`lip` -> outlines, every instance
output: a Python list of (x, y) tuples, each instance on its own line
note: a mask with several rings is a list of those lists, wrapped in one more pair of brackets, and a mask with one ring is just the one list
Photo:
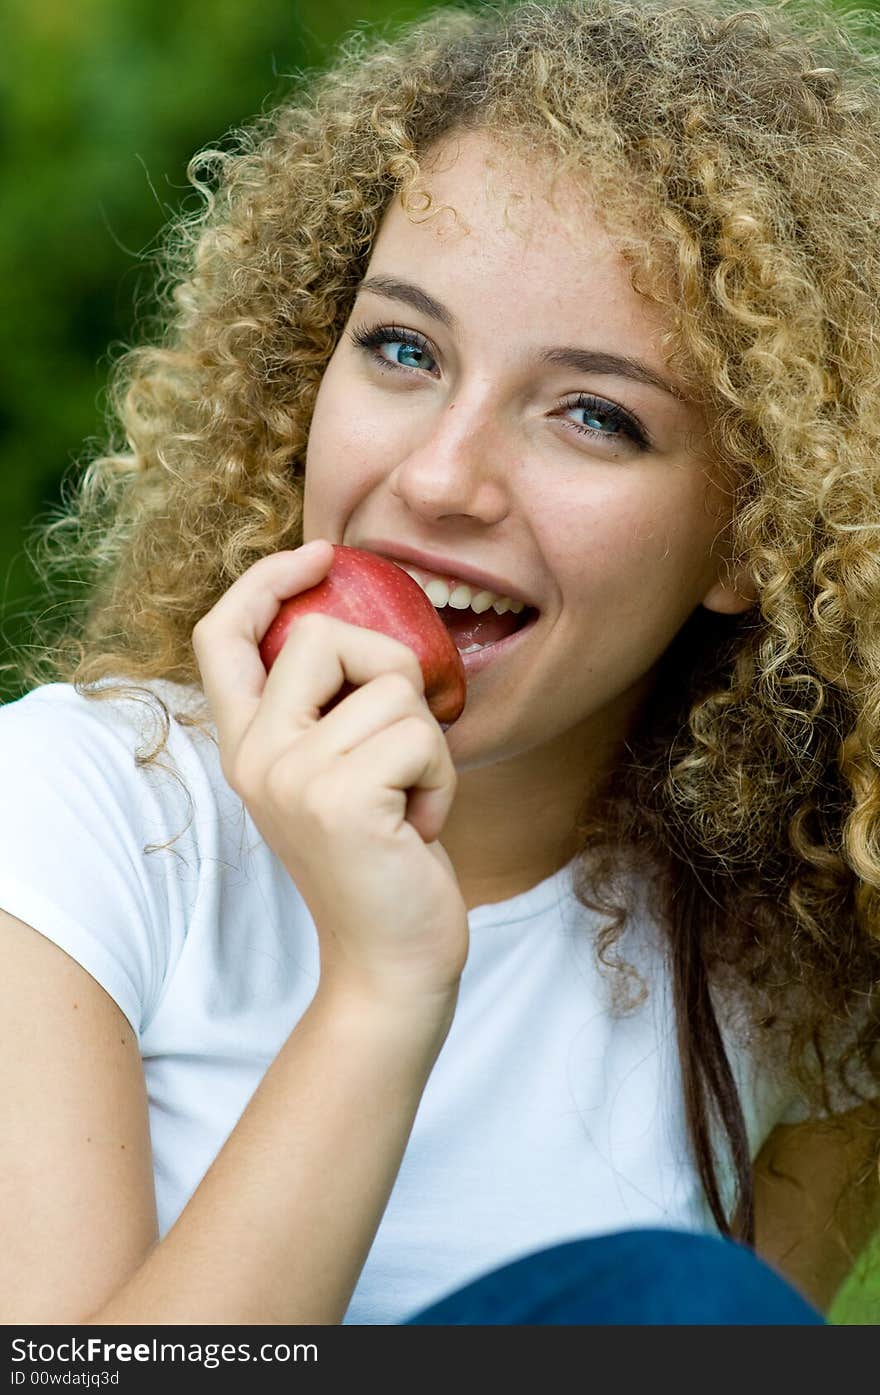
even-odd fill
[[(459, 560), (428, 553), (403, 545), (382, 540), (364, 540), (353, 545), (394, 562), (404, 562), (416, 568), (420, 567), (444, 577), (454, 578), (492, 592), (497, 595), (521, 601), (532, 609), (538, 609), (535, 602), (505, 578), (475, 568)], [(489, 647), (500, 648), (510, 640)]]

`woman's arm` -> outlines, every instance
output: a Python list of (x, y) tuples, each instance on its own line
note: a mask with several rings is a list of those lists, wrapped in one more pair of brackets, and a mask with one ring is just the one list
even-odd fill
[(396, 1177), (422, 1091), (452, 1020), (454, 999), (430, 1023), (422, 1005), (417, 1022), (398, 1009), (378, 1011), (365, 1000), (318, 994), (268, 1071), (230, 1137), (166, 1238), (158, 1240), (144, 1075), (136, 1041), (120, 1010), (93, 978), (56, 946), (10, 915), (0, 912), (0, 952), (4, 965), (0, 995), (0, 1074), (5, 1128), (0, 1132), (0, 1220), (5, 1243), (0, 1248), (0, 1320), (9, 1323), (237, 1324), (338, 1323), (344, 1314)]
[(829, 1120), (777, 1127), (763, 1146), (755, 1165), (756, 1211), (756, 1248), (759, 1254), (784, 1275), (822, 1312), (827, 1314), (837, 1291), (880, 1223), (880, 1185), (876, 1160), (876, 1135), (866, 1125), (872, 1115), (868, 1105)]
[(0, 1323), (75, 1323), (117, 1291), (146, 1258), (158, 1238), (146, 1091), (136, 1036), (122, 1012), (99, 984), (59, 947), (16, 918), (0, 910), (0, 1117)]

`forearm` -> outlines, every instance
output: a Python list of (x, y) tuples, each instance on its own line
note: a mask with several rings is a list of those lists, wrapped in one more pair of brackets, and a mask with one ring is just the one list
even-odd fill
[(237, 1125), (173, 1227), (123, 1289), (89, 1319), (91, 1323), (331, 1324), (341, 1322), (395, 1181), (423, 1090), (451, 1023), (455, 1002), (436, 1024), (419, 1022), (319, 992), (266, 1074)]

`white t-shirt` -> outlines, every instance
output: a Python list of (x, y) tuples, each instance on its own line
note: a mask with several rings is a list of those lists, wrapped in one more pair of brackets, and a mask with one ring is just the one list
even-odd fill
[[(167, 1233), (231, 1132), (260, 1080), (315, 994), (319, 961), (315, 924), (291, 879), (223, 778), (215, 743), (172, 720), (163, 769), (136, 764), (135, 755), (160, 729), (143, 700), (86, 700), (69, 684), (49, 684), (0, 709), (0, 907), (28, 923), (79, 962), (117, 1003), (139, 1037), (147, 1084), (160, 1235)], [(395, 1186), (344, 1321), (361, 1324), (394, 1324), (490, 1269), (545, 1246), (585, 1235), (641, 1226), (714, 1229), (687, 1146), (670, 990), (658, 933), (645, 908), (620, 945), (652, 985), (646, 1002), (629, 1016), (613, 1014), (608, 974), (597, 963), (593, 941), (600, 918), (576, 901), (568, 867), (516, 897), (470, 911), (470, 948), (454, 1022), (424, 1092)], [(741, 1050), (731, 1050), (754, 1156), (773, 1127), (798, 1103), (782, 1077), (765, 1075)], [(194, 690), (155, 681), (173, 714)], [(153, 849), (182, 833), (166, 850)]]

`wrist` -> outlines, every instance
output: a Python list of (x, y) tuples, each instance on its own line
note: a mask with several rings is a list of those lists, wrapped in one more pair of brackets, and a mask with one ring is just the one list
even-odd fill
[(412, 987), (367, 982), (324, 972), (311, 1006), (319, 1013), (328, 1015), (345, 1024), (354, 1034), (363, 1033), (371, 1040), (386, 1041), (396, 1049), (404, 1048), (409, 1044), (420, 1048), (435, 1042), (438, 1051), (451, 1027), (458, 999), (458, 982), (445, 989), (415, 991)]

